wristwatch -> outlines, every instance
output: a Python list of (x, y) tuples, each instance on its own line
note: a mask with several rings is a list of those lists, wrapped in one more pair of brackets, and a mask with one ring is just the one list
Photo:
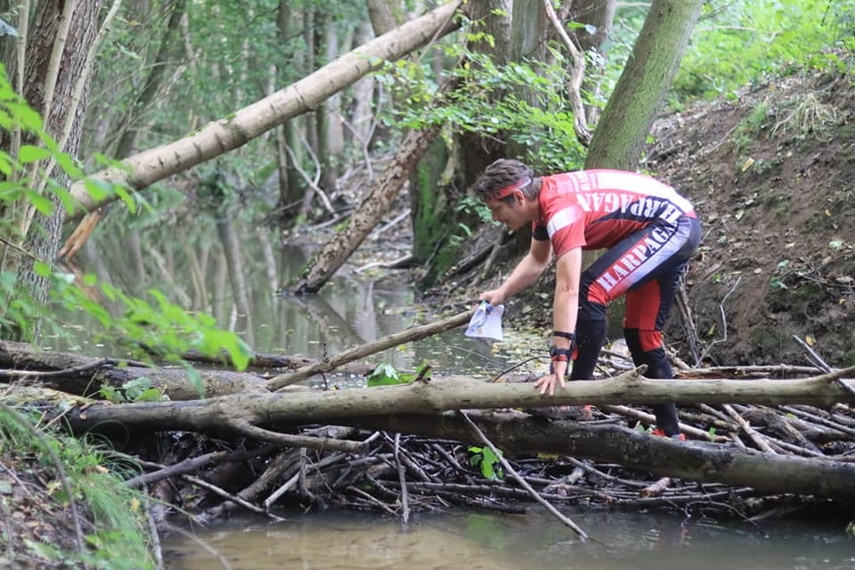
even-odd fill
[(563, 361), (567, 362), (571, 361), (572, 351), (570, 348), (559, 348), (554, 346), (550, 346), (550, 357), (552, 361)]

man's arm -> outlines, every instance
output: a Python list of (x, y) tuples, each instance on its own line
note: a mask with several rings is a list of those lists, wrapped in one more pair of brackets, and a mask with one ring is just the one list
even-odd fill
[[(578, 302), (582, 260), (582, 251), (579, 246), (566, 252), (559, 257), (556, 266), (556, 283), (553, 306), (553, 330), (568, 333), (574, 333), (578, 314)], [(554, 395), (555, 386), (565, 387), (564, 377), (569, 365), (569, 358), (553, 360), (550, 373), (535, 382), (535, 387), (539, 388), (541, 394)], [(560, 349), (571, 349), (571, 339), (560, 336), (552, 336), (552, 345)]]
[[(582, 251), (579, 246), (568, 251), (559, 257), (556, 266), (556, 282), (553, 309), (553, 330), (574, 333), (576, 326), (578, 313), (582, 258)], [(554, 346), (560, 348), (568, 348), (570, 340), (560, 337), (552, 338)]]
[(480, 297), (494, 305), (500, 304), (535, 282), (548, 266), (551, 259), (551, 243), (547, 240), (536, 240), (532, 239), (529, 251), (524, 258), (520, 261), (511, 274), (498, 289), (485, 292)]

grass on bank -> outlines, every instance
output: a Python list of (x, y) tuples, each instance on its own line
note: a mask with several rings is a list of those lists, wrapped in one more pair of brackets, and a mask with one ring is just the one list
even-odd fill
[(15, 409), (0, 401), (0, 522), (0, 566), (18, 568), (150, 569), (156, 567), (153, 545), (157, 538), (151, 533), (144, 495), (124, 485), (119, 474), (124, 467), (112, 463), (91, 444), (66, 435), (54, 427), (40, 424), (45, 420), (34, 407)]

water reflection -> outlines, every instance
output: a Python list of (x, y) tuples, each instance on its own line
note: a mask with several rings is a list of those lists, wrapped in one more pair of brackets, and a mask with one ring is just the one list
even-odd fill
[(288, 521), (276, 524), (252, 519), (233, 521), (223, 527), (196, 532), (197, 540), (175, 535), (164, 544), (168, 569), (191, 570), (220, 567), (240, 570), (273, 568), (330, 569), (350, 569), (403, 568), (421, 570), (444, 568), (508, 570), (551, 569), (622, 570), (718, 570), (722, 568), (750, 568), (760, 570), (841, 570), (855, 567), (855, 541), (840, 528), (825, 528), (778, 521), (760, 531), (752, 525), (733, 521), (723, 525), (659, 513), (638, 514), (579, 510), (566, 512), (594, 539), (584, 543), (548, 513), (536, 509), (524, 516), (471, 513), (419, 516), (405, 529), (396, 521), (352, 513), (303, 513)]
[[(237, 235), (230, 252), (214, 238), (205, 241), (180, 225), (159, 228), (157, 237), (110, 239), (105, 236), (86, 246), (76, 260), (82, 272), (94, 274), (102, 281), (113, 283), (132, 295), (142, 296), (151, 288), (161, 290), (170, 301), (190, 310), (206, 312), (214, 316), (219, 326), (236, 332), (259, 353), (284, 354), (318, 359), (398, 332), (425, 321), (414, 311), (419, 296), (403, 274), (388, 272), (370, 277), (353, 270), (360, 262), (346, 265), (316, 296), (280, 295), (281, 290), (294, 280), (310, 259), (311, 248), (303, 245), (279, 244), (271, 230), (255, 230)], [(465, 338), (460, 329), (368, 357), (371, 363), (386, 361), (403, 370), (411, 370), (428, 361), (435, 373), (463, 373), (482, 377), (495, 375), (507, 366), (507, 361), (489, 342)], [(86, 346), (86, 338), (76, 335), (77, 348), (93, 355), (109, 353), (113, 348)], [(229, 274), (232, 266), (241, 268), (241, 280)], [(139, 252), (140, 243), (146, 243), (146, 253)]]

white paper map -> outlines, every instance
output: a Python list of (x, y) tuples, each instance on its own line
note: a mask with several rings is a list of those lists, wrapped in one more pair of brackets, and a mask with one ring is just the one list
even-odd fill
[(465, 332), (466, 337), (487, 338), (495, 340), (503, 340), (502, 323), (502, 318), (504, 311), (504, 305), (493, 306), (484, 300), (479, 306), (473, 315)]

